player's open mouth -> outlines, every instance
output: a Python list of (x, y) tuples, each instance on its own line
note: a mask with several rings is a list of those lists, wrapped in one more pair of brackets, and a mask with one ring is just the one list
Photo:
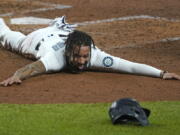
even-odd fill
[(80, 65), (77, 67), (81, 70), (84, 69), (85, 66), (84, 65)]

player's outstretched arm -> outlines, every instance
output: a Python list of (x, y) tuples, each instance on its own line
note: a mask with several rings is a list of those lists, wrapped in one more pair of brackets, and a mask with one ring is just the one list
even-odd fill
[(147, 76), (156, 77), (166, 80), (170, 80), (172, 79), (176, 80), (180, 80), (180, 75), (179, 75), (175, 73), (170, 73), (156, 68), (146, 64), (139, 63), (133, 62), (123, 59), (122, 58), (113, 56), (97, 48), (93, 50), (93, 54), (95, 55), (92, 55), (91, 68), (95, 70), (109, 71), (113, 71), (132, 74), (139, 75)]
[(22, 81), (23, 80), (36, 75), (41, 74), (46, 72), (46, 70), (42, 62), (41, 61), (38, 61), (34, 62), (30, 64), (26, 65), (26, 66), (21, 68), (14, 73), (14, 75), (5, 80), (0, 83), (1, 86), (9, 86), (13, 84), (20, 84)]

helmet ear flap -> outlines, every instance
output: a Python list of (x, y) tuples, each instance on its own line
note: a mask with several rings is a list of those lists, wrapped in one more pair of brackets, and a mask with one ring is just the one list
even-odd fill
[(150, 110), (146, 108), (142, 108), (145, 113), (147, 117), (149, 117), (151, 112)]

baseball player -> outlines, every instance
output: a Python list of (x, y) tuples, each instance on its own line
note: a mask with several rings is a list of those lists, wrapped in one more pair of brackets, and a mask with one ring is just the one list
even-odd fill
[(136, 63), (125, 60), (118, 57), (113, 56), (99, 49), (94, 43), (92, 38), (87, 34), (81, 31), (75, 30), (76, 26), (71, 24), (66, 23), (64, 15), (63, 17), (57, 18), (47, 27), (37, 30), (27, 35), (27, 36), (19, 32), (13, 31), (5, 24), (2, 18), (0, 20), (0, 40), (1, 46), (10, 50), (14, 52), (18, 52), (28, 58), (36, 59), (36, 61), (21, 68), (16, 71), (12, 76), (5, 80), (0, 83), (3, 86), (9, 86), (13, 84), (20, 84), (24, 80), (33, 76), (45, 73), (53, 72), (57, 72), (66, 69), (73, 73), (79, 73), (83, 71), (90, 70), (98, 70), (112, 72), (120, 72), (146, 76), (157, 77), (164, 79), (176, 79), (180, 80), (180, 76), (174, 73), (170, 73), (145, 64)]

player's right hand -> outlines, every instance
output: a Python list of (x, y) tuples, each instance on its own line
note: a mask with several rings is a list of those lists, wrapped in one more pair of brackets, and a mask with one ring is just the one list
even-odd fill
[(180, 80), (180, 76), (174, 73), (164, 73), (163, 78), (161, 79), (168, 80), (172, 79), (179, 80)]
[(21, 84), (22, 81), (17, 77), (13, 76), (11, 77), (10, 77), (7, 79), (1, 82), (0, 81), (0, 86), (6, 86), (4, 87), (8, 86), (11, 86), (13, 84)]

